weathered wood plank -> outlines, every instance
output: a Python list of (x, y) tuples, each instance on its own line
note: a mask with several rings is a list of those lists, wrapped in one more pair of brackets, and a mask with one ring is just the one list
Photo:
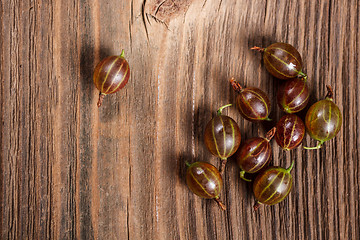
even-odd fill
[[(172, 1), (148, 0), (114, 1), (85, 0), (79, 1), (31, 1), (5, 0), (1, 2), (0, 47), (1, 108), (0, 121), (1, 156), (0, 189), (1, 239), (291, 239), (358, 239), (360, 219), (359, 111), (360, 41), (358, 1), (224, 1), (180, 0)], [(321, 150), (306, 151), (299, 148), (290, 152), (283, 151), (273, 142), (273, 164), (286, 167), (295, 159), (293, 191), (285, 201), (273, 207), (263, 207), (253, 212), (254, 199), (250, 185), (240, 180), (238, 168), (234, 160), (229, 159), (224, 178), (224, 188), (221, 197), (228, 209), (222, 213), (214, 202), (201, 199), (191, 193), (186, 186), (184, 176), (186, 169), (184, 162), (207, 161), (219, 167), (219, 161), (206, 150), (202, 139), (205, 126), (218, 107), (235, 101), (236, 95), (227, 81), (233, 76), (244, 86), (255, 86), (264, 90), (273, 101), (271, 117), (276, 121), (264, 125), (250, 123), (242, 119), (234, 107), (224, 111), (237, 121), (244, 139), (263, 134), (283, 115), (275, 104), (276, 91), (281, 83), (266, 72), (260, 54), (248, 50), (254, 45), (266, 46), (275, 41), (289, 42), (297, 48), (303, 57), (304, 69), (308, 76), (312, 103), (324, 97), (327, 83), (334, 87), (336, 103), (343, 113), (343, 128), (336, 138), (326, 143)], [(115, 94), (106, 96), (101, 109), (96, 106), (98, 93), (92, 82), (93, 70), (102, 57), (119, 54), (123, 48), (131, 69), (131, 78), (125, 88)], [(308, 135), (302, 144), (309, 146), (316, 144)]]

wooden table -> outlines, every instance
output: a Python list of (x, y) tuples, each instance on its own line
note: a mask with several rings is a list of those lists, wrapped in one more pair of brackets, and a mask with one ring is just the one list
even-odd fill
[[(2, 239), (295, 239), (360, 239), (359, 171), (360, 121), (359, 117), (360, 105), (359, 85), (360, 71), (360, 2), (355, 0), (314, 1), (176, 0), (61, 0), (39, 1), (2, 0), (0, 33), (1, 121), (0, 226)], [(271, 116), (275, 121), (265, 125), (248, 122), (241, 117), (235, 107), (223, 111), (236, 120), (241, 129), (242, 139), (264, 134), (283, 114), (275, 103), (276, 91), (282, 82), (269, 75), (262, 62), (261, 55), (248, 49), (255, 45), (265, 47), (274, 42), (287, 42), (295, 46), (301, 53), (311, 92), (310, 104), (324, 98), (327, 83), (334, 89), (336, 103), (343, 113), (343, 127), (336, 138), (328, 142), (319, 150), (306, 151), (301, 147), (286, 153), (272, 140), (273, 153), (272, 164), (287, 167), (294, 160), (294, 184), (289, 198), (277, 205), (253, 210), (254, 199), (250, 185), (239, 178), (239, 168), (233, 159), (229, 159), (224, 176), (224, 186), (221, 196), (228, 209), (223, 213), (214, 201), (201, 199), (190, 192), (185, 183), (185, 162), (204, 161), (219, 166), (219, 161), (207, 151), (202, 140), (205, 126), (220, 106), (235, 102), (236, 95), (229, 84), (230, 77), (235, 77), (242, 85), (259, 87), (268, 94), (273, 103)], [(131, 77), (126, 87), (116, 94), (106, 96), (102, 108), (96, 106), (98, 92), (92, 81), (93, 68), (104, 56), (120, 54), (122, 48), (131, 67)], [(317, 143), (307, 135), (302, 145), (311, 146)]]

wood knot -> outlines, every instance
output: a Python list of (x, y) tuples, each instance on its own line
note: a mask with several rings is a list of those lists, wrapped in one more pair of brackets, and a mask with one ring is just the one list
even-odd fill
[(169, 23), (171, 19), (179, 15), (180, 14), (185, 13), (190, 5), (194, 0), (152, 0), (148, 2), (148, 4), (149, 14), (153, 17), (160, 21), (165, 23)]

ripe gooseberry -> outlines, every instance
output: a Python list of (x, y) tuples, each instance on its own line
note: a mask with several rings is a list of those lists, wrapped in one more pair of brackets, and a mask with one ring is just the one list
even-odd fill
[(232, 104), (228, 104), (219, 108), (217, 112), (217, 116), (213, 117), (207, 124), (205, 130), (204, 137), (204, 141), (207, 148), (212, 154), (220, 158), (221, 162), (220, 173), (223, 174), (228, 157), (232, 156), (237, 150), (240, 144), (241, 140), (241, 135), (240, 130), (236, 122), (232, 118), (222, 114), (222, 110), (227, 107), (232, 106)]
[(308, 134), (309, 133), (310, 137), (320, 142), (314, 147), (303, 147), (306, 149), (319, 149), (325, 141), (327, 141), (335, 137), (341, 128), (342, 122), (342, 115), (340, 110), (337, 105), (333, 101), (333, 92), (330, 86), (327, 86), (328, 92), (324, 100), (321, 100), (312, 105), (307, 112), (305, 119), (305, 123)]
[(98, 101), (97, 106), (100, 107), (102, 103), (103, 99), (107, 94), (111, 94), (116, 92), (123, 88), (129, 80), (130, 74), (130, 68), (128, 63), (124, 57), (124, 50), (122, 50), (121, 56), (111, 56), (107, 57), (100, 62), (96, 67), (94, 71), (93, 77), (94, 83), (96, 87), (100, 92)]
[(292, 161), (291, 166), (287, 169), (280, 167), (273, 166), (268, 168), (260, 173), (256, 178), (253, 184), (253, 191), (257, 202), (254, 207), (255, 210), (258, 209), (261, 204), (273, 205), (278, 203), (284, 200), (289, 194), (291, 190), (292, 186), (292, 176), (290, 173), (294, 165), (294, 161)]
[(305, 134), (305, 126), (301, 118), (294, 114), (287, 114), (280, 119), (276, 126), (277, 130), (275, 135), (275, 139), (279, 146), (285, 150), (290, 150), (295, 148), (300, 145), (302, 141)]
[(269, 73), (275, 77), (281, 79), (286, 80), (300, 76), (300, 77), (304, 77), (307, 75), (302, 72), (302, 61), (301, 57), (299, 53), (292, 45), (285, 43), (275, 43), (265, 48), (256, 47), (256, 46), (250, 49), (255, 50), (263, 53), (263, 57), (265, 66)]
[(192, 192), (200, 197), (207, 199), (214, 199), (222, 210), (226, 210), (225, 205), (221, 201), (219, 197), (222, 187), (223, 183), (221, 175), (214, 165), (204, 162), (196, 162), (191, 164), (186, 163), (187, 167), (188, 166), (186, 174), (186, 182), (189, 188)]
[(232, 78), (231, 77), (230, 82), (233, 88), (238, 94), (236, 99), (237, 105), (241, 115), (246, 119), (253, 122), (262, 121), (262, 120), (271, 121), (268, 117), (270, 113), (271, 107), (270, 101), (267, 96), (263, 91), (258, 88), (250, 87), (243, 89), (239, 83)]
[(252, 181), (244, 177), (244, 173), (255, 173), (259, 171), (265, 167), (269, 162), (272, 150), (271, 149), (270, 141), (273, 137), (277, 129), (274, 127), (266, 134), (265, 138), (260, 137), (256, 137), (248, 139), (239, 149), (235, 155), (235, 158), (241, 170), (240, 172), (240, 176), (243, 180), (248, 181)]
[(295, 113), (300, 111), (304, 109), (308, 103), (310, 93), (306, 82), (307, 78), (303, 77), (304, 78), (295, 78), (287, 81), (281, 85), (277, 93), (277, 103), (280, 109), (288, 113)]

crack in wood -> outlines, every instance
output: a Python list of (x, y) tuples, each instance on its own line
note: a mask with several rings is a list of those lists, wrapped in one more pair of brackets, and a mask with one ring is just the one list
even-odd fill
[(144, 26), (147, 39), (148, 43), (149, 41), (149, 35), (147, 26), (145, 18), (146, 16), (145, 10), (146, 2), (148, 0), (144, 0), (142, 4), (141, 14), (143, 23)]

